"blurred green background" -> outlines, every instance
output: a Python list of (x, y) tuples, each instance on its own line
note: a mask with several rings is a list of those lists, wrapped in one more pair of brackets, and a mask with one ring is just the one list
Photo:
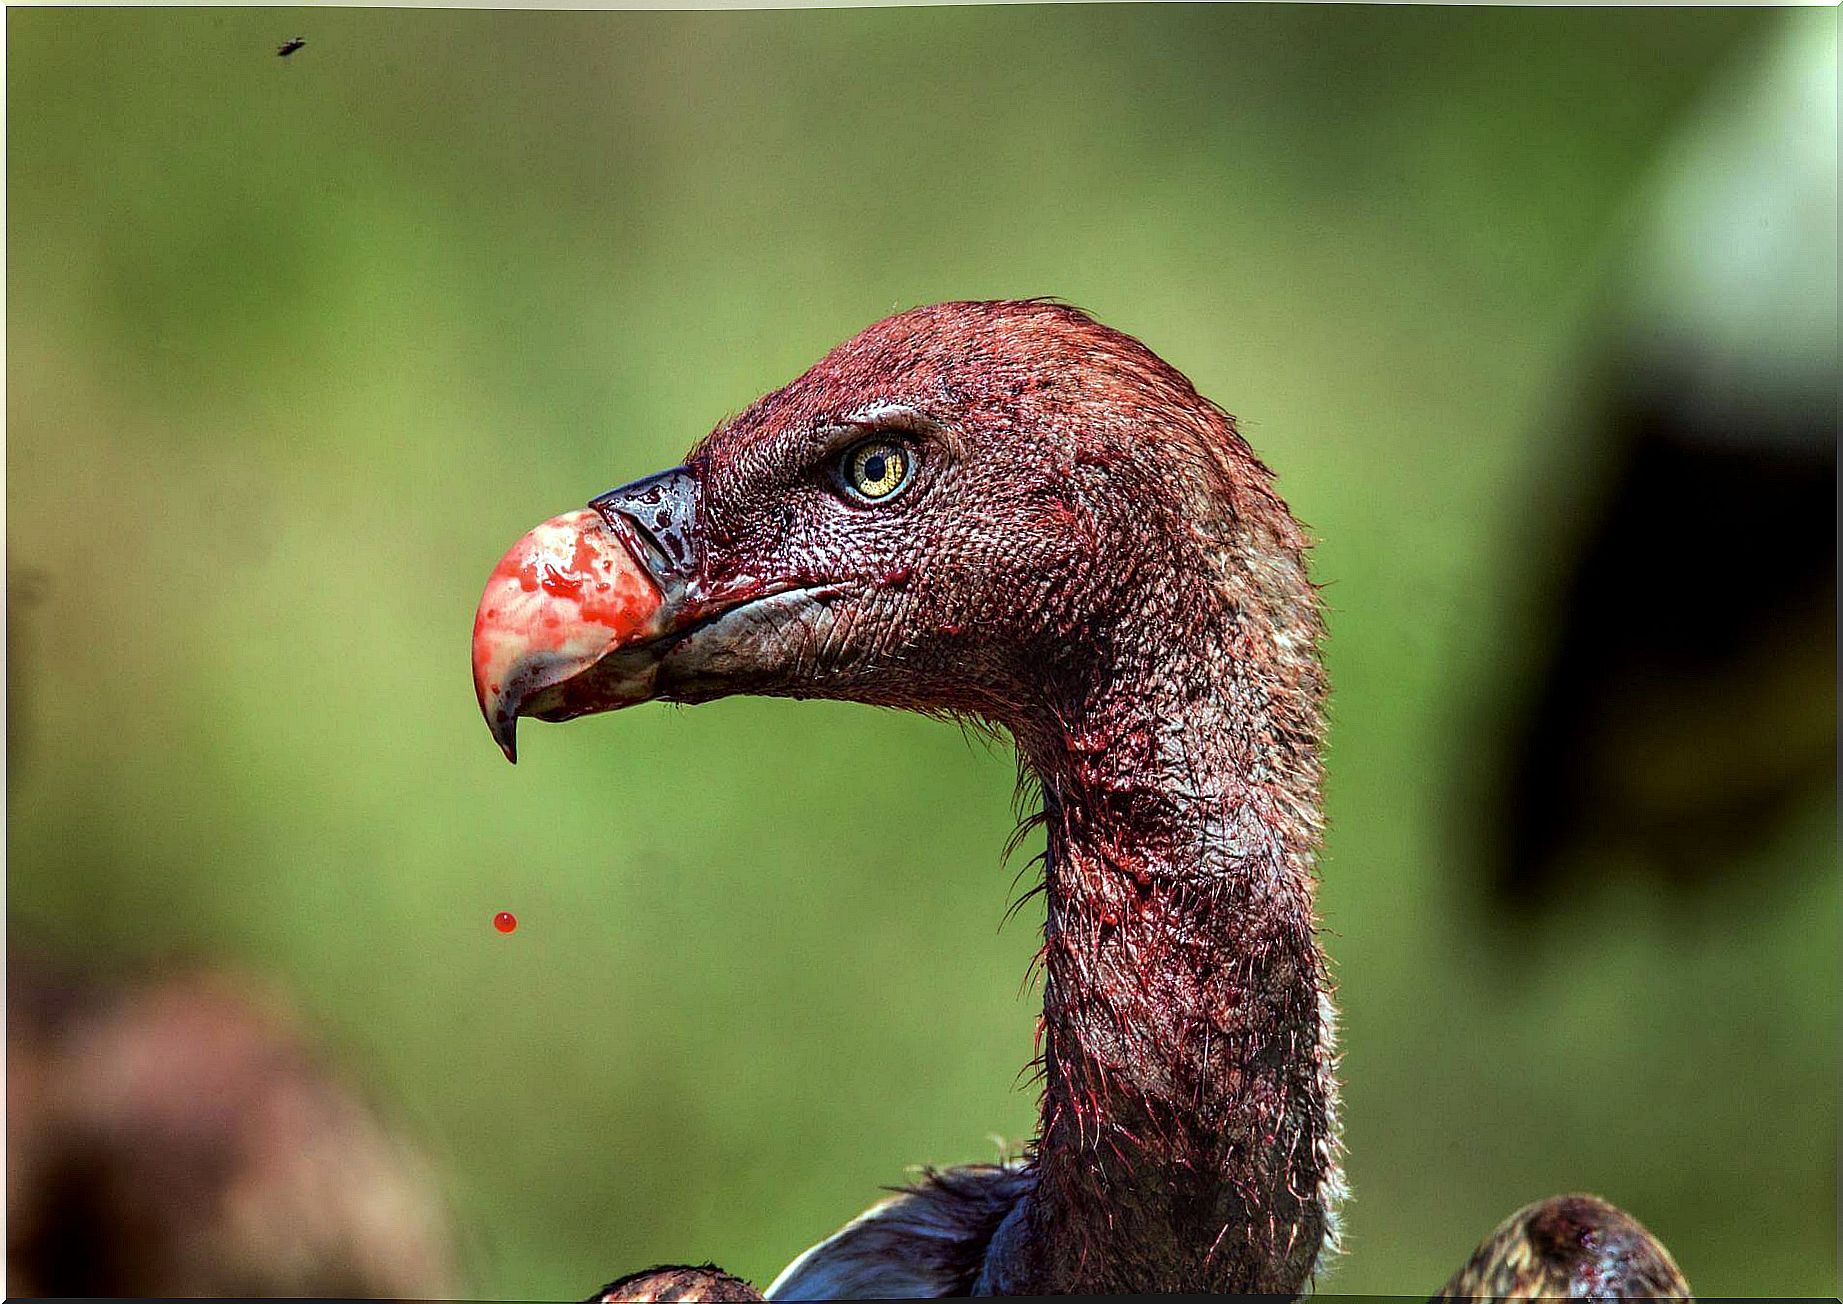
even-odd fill
[[(979, 1160), (1030, 1134), (1033, 991), (1020, 991), (1041, 904), (1004, 926), (1012, 761), (942, 725), (848, 706), (741, 700), (530, 729), (509, 769), (477, 717), (465, 662), (474, 599), (492, 562), (527, 525), (678, 457), (708, 427), (887, 311), (940, 298), (1056, 294), (1141, 337), (1239, 416), (1319, 544), (1335, 699), (1323, 906), (1344, 1009), (1350, 1248), (1328, 1291), (1430, 1291), (1499, 1218), (1532, 1197), (1592, 1188), (1639, 1213), (1705, 1294), (1833, 1293), (1836, 1283), (1838, 941), (1835, 807), (1828, 793), (1793, 810), (1694, 914), (1673, 908), (1657, 882), (1623, 875), (1538, 919), (1486, 919), (1470, 886), (1461, 776), (1528, 671), (1522, 593), (1545, 575), (1520, 534), (1528, 515), (1595, 471), (1592, 439), (1568, 421), (1607, 287), (1685, 124), (1789, 40), (1834, 44), (1835, 12), (1079, 6), (680, 14), (234, 10), (7, 11), (8, 939), (105, 967), (178, 952), (230, 957), (281, 977), (439, 1164), (464, 1234), (466, 1280), (479, 1296), (569, 1298), (646, 1263), (711, 1258), (760, 1282), (919, 1163)], [(873, 838), (846, 811), (868, 797), (892, 812)]]

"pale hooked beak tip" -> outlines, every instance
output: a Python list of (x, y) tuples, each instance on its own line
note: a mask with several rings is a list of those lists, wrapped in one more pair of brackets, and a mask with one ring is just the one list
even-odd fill
[(518, 539), (494, 567), (476, 609), (472, 645), (473, 687), (486, 724), (509, 763), (517, 763), (515, 735), (519, 714), (556, 721), (651, 700), (656, 694), (657, 652), (622, 658), (611, 655), (669, 634), (689, 621), (684, 594), (696, 560), (697, 487), (689, 471), (677, 467), (601, 496), (592, 505), (545, 521)]
[(493, 738), (511, 764), (517, 764), (516, 734), (518, 715), (515, 702), (510, 695), (489, 693), (482, 689), (478, 694), (481, 712)]

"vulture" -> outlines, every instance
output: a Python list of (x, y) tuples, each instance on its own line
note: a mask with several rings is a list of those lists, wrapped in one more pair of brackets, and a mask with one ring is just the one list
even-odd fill
[(6, 1272), (13, 1297), (440, 1297), (458, 1290), (457, 1248), (451, 1216), (428, 1159), (340, 1066), (297, 1008), (271, 983), (249, 972), (192, 962), (170, 963), (105, 978), (15, 946), (6, 965)]
[[(1650, 874), (1681, 907), (1722, 909), (1718, 888), (1836, 782), (1838, 370), (1837, 27), (1790, 14), (1771, 44), (1743, 62), (1745, 78), (1723, 90), (1667, 153), (1589, 343), (1596, 355), (1573, 419), (1604, 471), (1567, 477), (1577, 499), (1528, 516), (1521, 548), (1561, 582), (1528, 603), (1538, 670), (1512, 730), (1492, 729), (1512, 741), (1487, 800), (1469, 804), (1498, 853), (1481, 859), (1498, 919), (1526, 921), (1562, 902), (1579, 901), (1628, 868)], [(1771, 566), (1745, 541), (1772, 540)], [(1714, 620), (1707, 595), (1722, 595)]]
[[(976, 723), (1009, 734), (1040, 793), (1045, 834), (1041, 1128), (1021, 1160), (933, 1172), (800, 1255), (764, 1292), (768, 1299), (1201, 1292), (1298, 1294), (1336, 1253), (1342, 1196), (1333, 1002), (1314, 907), (1325, 695), (1319, 600), (1304, 563), (1307, 540), (1231, 417), (1142, 344), (1057, 301), (943, 302), (877, 322), (704, 438), (681, 465), (625, 485), (526, 534), (494, 569), (476, 614), (472, 669), (487, 725), (510, 760), (519, 716), (558, 721), (653, 700), (696, 704), (735, 694), (850, 700)], [(1500, 1227), (1446, 1288), (1450, 1297), (1688, 1295), (1670, 1254), (1628, 1215), (1590, 1196), (1569, 1196), (1527, 1208)], [(754, 1286), (708, 1266), (659, 1268), (615, 1281), (596, 1299), (758, 1299)]]

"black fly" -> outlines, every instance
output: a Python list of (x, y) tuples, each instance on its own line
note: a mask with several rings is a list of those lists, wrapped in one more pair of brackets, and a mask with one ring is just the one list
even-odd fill
[(277, 56), (286, 58), (299, 50), (306, 44), (305, 37), (296, 36), (287, 40), (277, 49)]

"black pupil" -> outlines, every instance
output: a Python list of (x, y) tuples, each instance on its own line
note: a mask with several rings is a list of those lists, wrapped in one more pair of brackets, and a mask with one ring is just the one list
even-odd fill
[(865, 459), (863, 466), (866, 479), (873, 483), (881, 482), (885, 476), (887, 458), (885, 454), (877, 453), (869, 456)]

